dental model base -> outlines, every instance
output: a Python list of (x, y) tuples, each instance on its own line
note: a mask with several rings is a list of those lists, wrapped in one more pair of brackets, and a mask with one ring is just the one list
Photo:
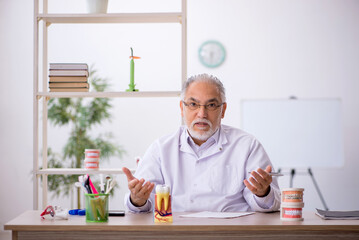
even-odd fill
[(154, 218), (154, 222), (157, 223), (169, 222), (173, 222), (172, 212), (171, 203), (170, 187), (166, 185), (157, 185), (156, 188), (155, 201)]

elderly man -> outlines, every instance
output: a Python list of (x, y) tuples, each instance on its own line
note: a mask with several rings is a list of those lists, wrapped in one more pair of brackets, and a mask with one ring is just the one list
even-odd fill
[(227, 106), (224, 87), (217, 78), (206, 74), (190, 77), (183, 87), (180, 104), (181, 112), (185, 125), (180, 127), (178, 131), (170, 135), (160, 138), (150, 146), (140, 162), (134, 177), (127, 168), (122, 168), (128, 179), (128, 185), (130, 193), (125, 196), (125, 204), (131, 212), (144, 212), (151, 211), (154, 205), (154, 195), (153, 191), (155, 184), (165, 184), (171, 186), (172, 204), (172, 210), (178, 212), (205, 211), (225, 211), (229, 212), (248, 211), (258, 211), (265, 212), (279, 210), (280, 196), (278, 184), (268, 173), (272, 170), (271, 162), (261, 144), (252, 136), (238, 129), (221, 124), (221, 119), (224, 118)]

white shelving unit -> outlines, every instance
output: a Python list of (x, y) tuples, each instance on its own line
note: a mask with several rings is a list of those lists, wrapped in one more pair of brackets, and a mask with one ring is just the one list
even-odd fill
[[(93, 97), (98, 98), (130, 98), (171, 97), (180, 97), (180, 91), (162, 91), (140, 92), (59, 92), (47, 92), (48, 86), (48, 59), (47, 55), (48, 29), (53, 24), (84, 24), (107, 23), (176, 23), (181, 24), (181, 79), (183, 84), (187, 77), (187, 0), (181, 0), (181, 12), (153, 13), (119, 13), (97, 14), (54, 14), (48, 13), (48, 4), (47, 0), (42, 0), (42, 12), (40, 12), (40, 0), (34, 0), (34, 49), (33, 102), (33, 210), (39, 209), (39, 201), (40, 177), (42, 177), (42, 208), (46, 207), (48, 195), (48, 186), (47, 179), (48, 175), (79, 174), (101, 174), (123, 174), (122, 169), (102, 169), (98, 170), (74, 169), (63, 168), (61, 169), (51, 169), (47, 167), (47, 120), (47, 109), (48, 111), (47, 101), (51, 98)], [(39, 142), (39, 105), (42, 98), (42, 124), (41, 128), (42, 132), (42, 141), (41, 145), (42, 151), (42, 169), (40, 169)], [(42, 92), (39, 91), (39, 76), (42, 76)], [(39, 63), (39, 55), (40, 49), (42, 54), (42, 61)], [(40, 34), (40, 26), (42, 29), (42, 36)], [(40, 37), (42, 38), (42, 43), (40, 47)], [(39, 71), (41, 65), (42, 72)]]
[(143, 92), (139, 91), (141, 92), (68, 92), (64, 93), (58, 92), (38, 92), (37, 96), (44, 97), (56, 98), (79, 97), (93, 97), (102, 98), (106, 97), (108, 98), (127, 97), (132, 97), (136, 98), (141, 97), (179, 97), (181, 92), (177, 91), (167, 91), (153, 92), (148, 91)]

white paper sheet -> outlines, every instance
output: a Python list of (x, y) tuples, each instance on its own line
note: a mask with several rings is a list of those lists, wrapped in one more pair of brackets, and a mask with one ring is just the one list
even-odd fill
[(203, 211), (205, 212), (191, 213), (193, 214), (180, 215), (180, 217), (199, 218), (233, 218), (254, 214), (254, 212), (215, 212)]

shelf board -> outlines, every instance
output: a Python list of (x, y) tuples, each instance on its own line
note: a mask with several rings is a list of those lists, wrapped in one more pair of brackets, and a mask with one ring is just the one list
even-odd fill
[(181, 23), (182, 12), (173, 12), (171, 13), (118, 13), (96, 14), (38, 14), (38, 21), (42, 20), (48, 23), (64, 24), (65, 23), (119, 23)]
[[(45, 169), (37, 170), (36, 173), (38, 175), (45, 175), (43, 174), (52, 175), (73, 175), (92, 174), (124, 174), (122, 170), (123, 169), (105, 169), (93, 170), (74, 168), (47, 168), (49, 169)], [(134, 169), (130, 169), (130, 170), (133, 174), (135, 171)]]
[(128, 98), (132, 97), (134, 98), (145, 97), (143, 98), (158, 97), (179, 97), (181, 93), (180, 91), (143, 91), (145, 92), (138, 91), (140, 92), (39, 92), (38, 91), (37, 96), (41, 97), (60, 98), (66, 98), (79, 97), (83, 98), (86, 97), (107, 98), (122, 98), (120, 97)]

